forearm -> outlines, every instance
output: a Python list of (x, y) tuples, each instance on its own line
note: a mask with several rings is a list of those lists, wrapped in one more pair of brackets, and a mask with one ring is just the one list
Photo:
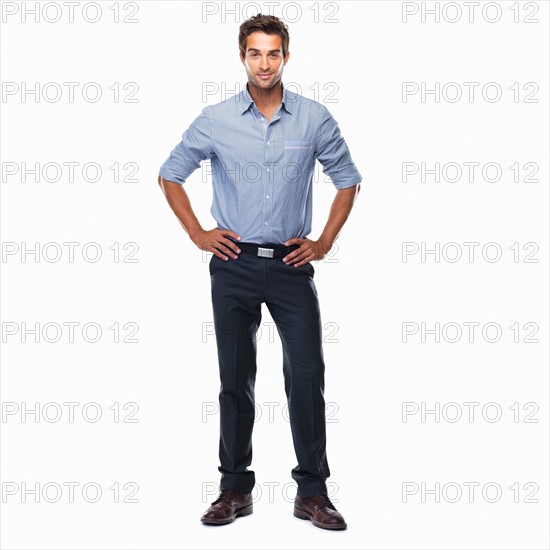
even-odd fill
[(159, 174), (158, 182), (171, 208), (182, 226), (193, 241), (193, 235), (203, 230), (193, 210), (188, 196), (182, 185), (171, 181), (165, 180)]
[(327, 222), (321, 235), (318, 240), (326, 250), (327, 253), (331, 248), (334, 242), (337, 238), (350, 213), (360, 189), (360, 183), (352, 187), (338, 190), (332, 204)]
[(171, 208), (177, 217), (180, 223), (195, 245), (204, 251), (212, 252), (213, 254), (226, 261), (230, 258), (236, 259), (240, 250), (237, 246), (231, 239), (239, 241), (241, 237), (231, 230), (215, 228), (208, 231), (203, 229), (194, 213), (188, 196), (182, 185), (175, 182), (165, 180), (159, 175), (158, 182)]

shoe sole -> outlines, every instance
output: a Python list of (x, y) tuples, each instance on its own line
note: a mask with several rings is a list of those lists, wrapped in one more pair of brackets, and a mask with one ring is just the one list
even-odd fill
[(224, 525), (232, 522), (238, 517), (242, 517), (247, 516), (253, 513), (253, 505), (251, 504), (247, 506), (236, 511), (234, 515), (224, 519), (217, 519), (201, 518), (201, 522), (211, 525)]
[(313, 519), (311, 515), (307, 512), (295, 507), (294, 510), (294, 516), (300, 519), (306, 520), (310, 520), (315, 526), (320, 528), (332, 530), (344, 530), (347, 528), (347, 524), (338, 525), (322, 524)]

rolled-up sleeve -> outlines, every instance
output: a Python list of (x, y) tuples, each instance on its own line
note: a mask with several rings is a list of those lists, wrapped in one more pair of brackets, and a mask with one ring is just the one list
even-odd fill
[(200, 165), (201, 161), (212, 157), (211, 122), (207, 111), (208, 107), (205, 107), (200, 114), (183, 134), (180, 142), (171, 152), (169, 156), (160, 168), (159, 174), (163, 179), (177, 183), (183, 184), (187, 179)]
[(342, 189), (354, 186), (362, 181), (362, 177), (354, 163), (347, 145), (344, 139), (341, 135), (340, 130), (336, 121), (325, 106), (321, 105), (321, 114), (320, 127), (316, 144), (315, 157), (322, 164), (324, 174), (328, 175), (337, 189)]

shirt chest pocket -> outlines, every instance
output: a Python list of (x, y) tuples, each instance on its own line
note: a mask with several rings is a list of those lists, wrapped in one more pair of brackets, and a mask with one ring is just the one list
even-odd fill
[(300, 179), (311, 164), (313, 160), (313, 141), (305, 140), (284, 140), (284, 157), (283, 176), (287, 181), (294, 182)]

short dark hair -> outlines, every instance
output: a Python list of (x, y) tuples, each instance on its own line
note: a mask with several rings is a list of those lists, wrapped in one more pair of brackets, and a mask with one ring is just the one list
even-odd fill
[(282, 40), (283, 59), (287, 55), (289, 44), (289, 32), (287, 27), (282, 20), (274, 16), (268, 15), (263, 15), (260, 13), (241, 23), (239, 31), (239, 48), (243, 59), (246, 55), (246, 42), (249, 35), (255, 32), (262, 32), (266, 34), (276, 34), (280, 36)]

